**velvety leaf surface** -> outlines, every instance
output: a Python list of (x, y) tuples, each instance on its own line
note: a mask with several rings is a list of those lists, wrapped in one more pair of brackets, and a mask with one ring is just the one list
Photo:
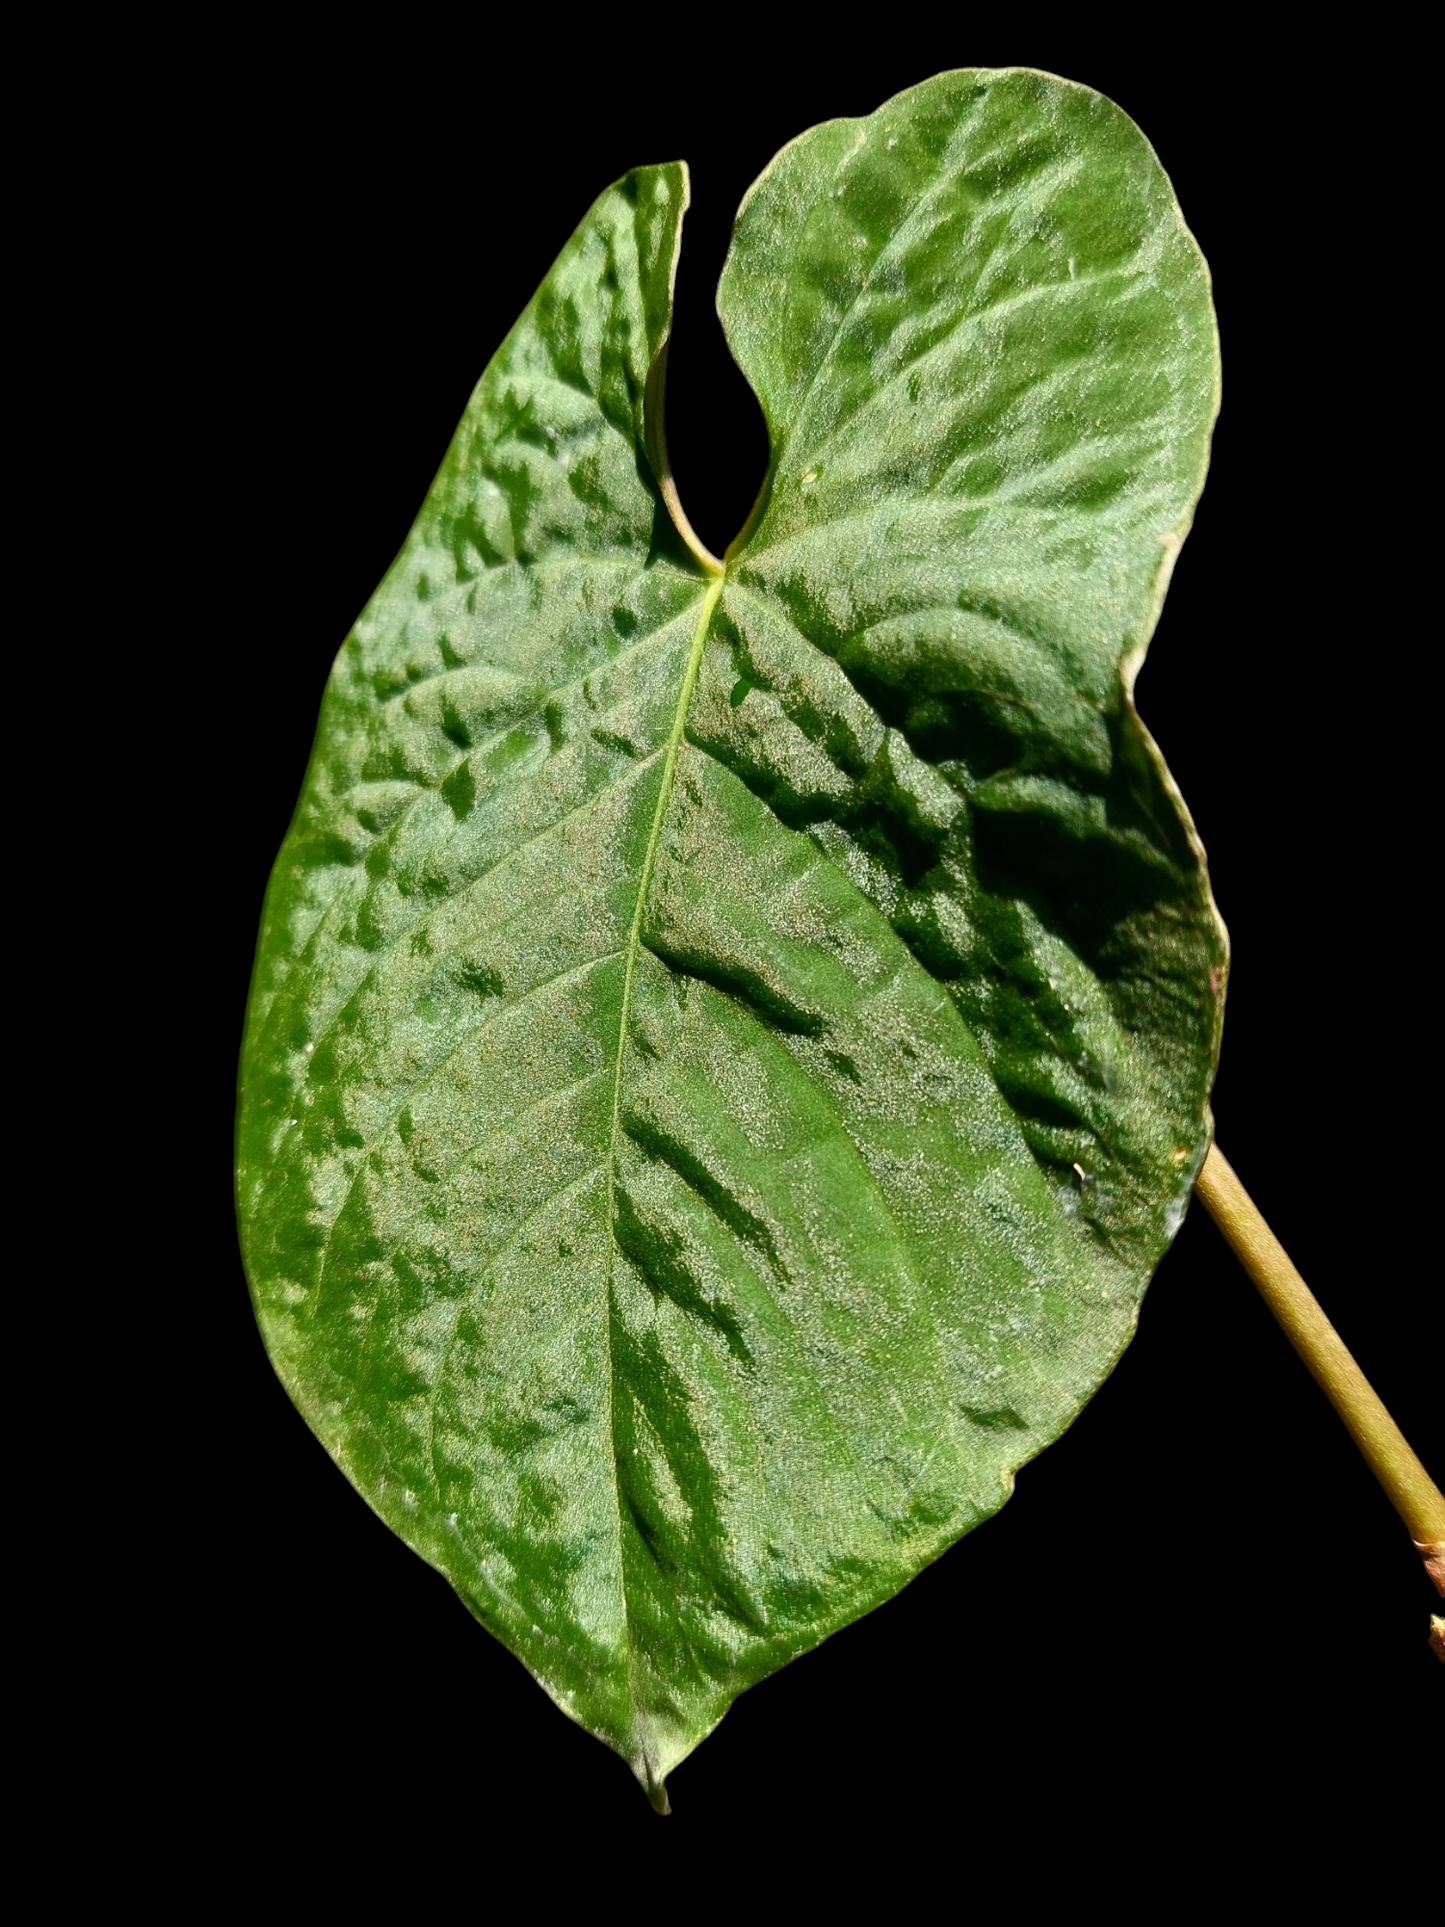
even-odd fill
[(648, 451), (687, 176), (680, 166), (639, 169), (599, 198), (485, 374), (406, 545), (337, 660), (300, 806), (269, 891), (244, 1046), (238, 1182), (244, 1247), (265, 1340), (292, 1395), (355, 1485), (573, 1715), (622, 1752), (652, 1794), (742, 1689), (890, 1594), (1008, 1496), (1014, 1470), (1065, 1428), (1117, 1359), (1204, 1154), (1226, 955), (1196, 840), (1129, 693), (1206, 467), (1218, 368), (1206, 271), (1154, 155), (1126, 117), (1088, 89), (1013, 71), (941, 75), (864, 119), (819, 126), (784, 150), (745, 201), (718, 296), (725, 327), (769, 421), (773, 463), (753, 518), (719, 572), (677, 537)]

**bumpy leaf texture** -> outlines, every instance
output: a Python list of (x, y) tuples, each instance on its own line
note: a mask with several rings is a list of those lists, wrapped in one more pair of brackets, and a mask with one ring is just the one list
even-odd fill
[(658, 409), (687, 170), (639, 167), (597, 199), (483, 376), (407, 543), (337, 658), (303, 792), (268, 894), (244, 1044), (238, 1182), (244, 1252), (266, 1343), (289, 1392), (355, 1487), (572, 1715), (623, 1754), (652, 1795), (744, 1688), (886, 1598), (1007, 1498), (1015, 1470), (1065, 1429), (1117, 1360), (1205, 1153), (1227, 952), (1195, 833), (1130, 693), (1206, 469), (1218, 360), (1206, 269), (1152, 150), (1124, 113), (1090, 90), (1025, 70), (938, 76), (863, 118), (820, 125), (783, 150), (744, 201), (718, 295), (728, 339), (767, 416), (772, 460), (754, 515), (719, 565), (674, 521)]

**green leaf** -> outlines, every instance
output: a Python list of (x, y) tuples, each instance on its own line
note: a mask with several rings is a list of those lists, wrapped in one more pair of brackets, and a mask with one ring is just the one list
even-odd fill
[(1196, 837), (1130, 693), (1206, 468), (1218, 365), (1206, 270), (1152, 151), (1123, 113), (1091, 91), (1027, 71), (946, 73), (862, 118), (818, 126), (782, 151), (745, 200), (718, 295), (727, 336), (765, 411), (773, 456), (757, 507), (722, 568), (691, 538), (667, 473), (660, 404), (686, 169), (638, 168), (597, 200), (482, 378), (414, 529), (335, 664), (300, 804), (268, 893), (243, 1050), (237, 1185), (245, 1256), (266, 1344), (290, 1393), (355, 1486), (574, 1716), (624, 1755), (652, 1794), (745, 1687), (883, 1600), (1008, 1497), (1015, 1469), (1063, 1431), (1117, 1360), (1204, 1155), (1227, 955)]

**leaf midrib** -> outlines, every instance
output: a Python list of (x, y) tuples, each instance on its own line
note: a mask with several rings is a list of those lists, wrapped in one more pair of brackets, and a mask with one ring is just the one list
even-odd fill
[[(643, 919), (654, 873), (661, 832), (674, 782), (678, 755), (711, 619), (724, 585), (725, 576), (720, 572), (710, 583), (703, 598), (666, 747), (657, 800), (644, 853), (634, 910), (624, 954), (624, 969), (615, 1054), (611, 1121), (606, 1166), (608, 1231), (611, 1244), (606, 1325), (608, 1413), (619, 1550), (619, 1580), (627, 1639), (629, 1677), (635, 1664), (627, 1583), (622, 1564), (623, 1512), (615, 1413), (615, 1372), (612, 1343), (612, 1305), (615, 1261), (621, 1250), (616, 1237), (616, 1171), (621, 1128), (622, 1087), (627, 1035)], [(643, 1748), (650, 1779), (654, 1765)], [(639, 1701), (634, 1684), (634, 1706)]]
[(657, 801), (647, 841), (630, 929), (624, 952), (624, 971), (615, 1056), (613, 1096), (608, 1158), (608, 1203), (609, 1225), (615, 1222), (615, 1175), (620, 1126), (622, 1080), (625, 1045), (643, 917), (654, 871), (661, 830), (674, 782), (677, 759), (711, 617), (726, 579), (720, 573), (708, 587), (702, 604), (685, 669), (665, 753)]

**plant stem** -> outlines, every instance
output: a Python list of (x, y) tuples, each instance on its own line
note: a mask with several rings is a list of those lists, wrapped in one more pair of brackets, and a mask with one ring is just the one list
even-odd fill
[(1438, 1589), (1445, 1596), (1445, 1499), (1391, 1417), (1222, 1154), (1211, 1145), (1195, 1189), (1301, 1359), (1326, 1394), (1411, 1535)]

